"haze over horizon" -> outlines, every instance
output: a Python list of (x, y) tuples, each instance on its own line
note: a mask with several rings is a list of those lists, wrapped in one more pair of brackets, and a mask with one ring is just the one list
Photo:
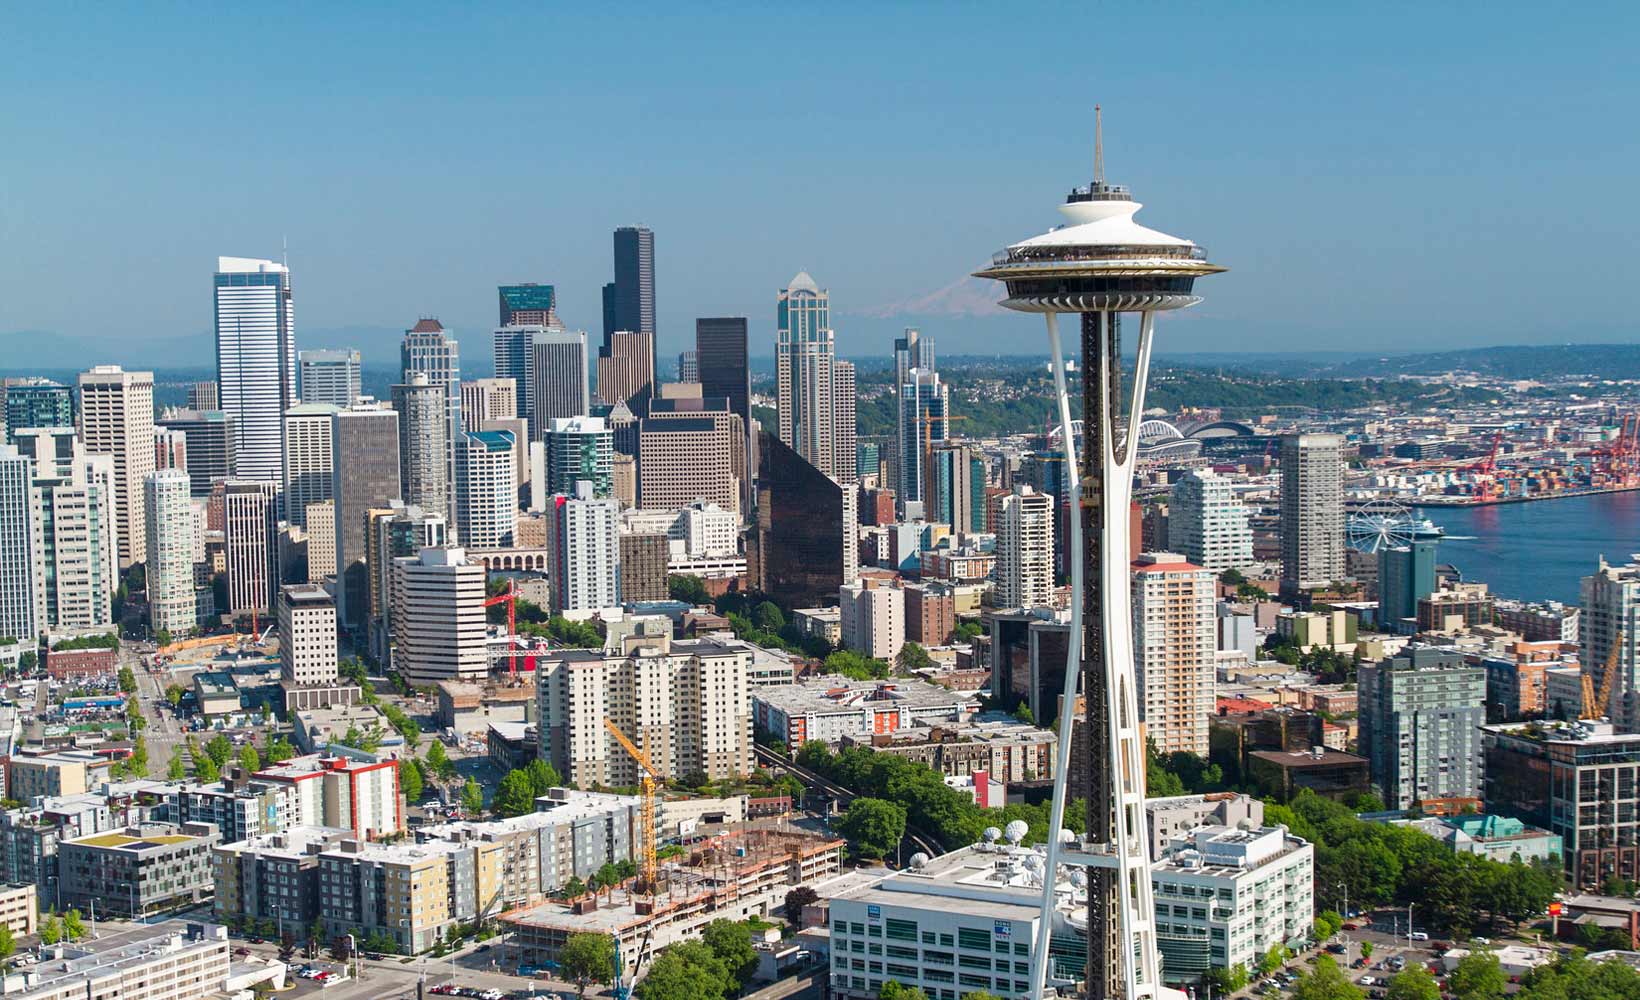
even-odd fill
[[(218, 255), (277, 256), (288, 238), (299, 348), (357, 346), (378, 364), (419, 315), (438, 315), (474, 363), (487, 362), (497, 283), (555, 283), (566, 324), (600, 332), (599, 287), (611, 277), (610, 231), (627, 223), (655, 229), (659, 357), (691, 347), (696, 315), (748, 315), (755, 356), (772, 354), (775, 293), (800, 269), (829, 289), (841, 355), (882, 355), (901, 326), (920, 325), (949, 353), (1037, 353), (1039, 324), (994, 307), (995, 290), (965, 276), (998, 247), (1057, 225), (1057, 202), (1091, 175), (1092, 104), (1105, 106), (1107, 176), (1147, 203), (1139, 221), (1202, 243), (1231, 270), (1196, 309), (1165, 320), (1161, 352), (1409, 351), (1492, 345), (1640, 340), (1627, 315), (1625, 247), (1640, 224), (1629, 175), (1640, 144), (1626, 122), (1640, 87), (1628, 44), (1640, 22), (1632, 6), (1556, 12), (1511, 5), (1475, 10), (1268, 11), (1160, 10), (871, 8), (868, 34), (855, 16), (793, 18), (788, 11), (644, 8), (625, 16), (524, 6), (408, 8), (404, 17), (294, 5), (276, 18), (248, 11), (99, 11), (93, 19), (46, 7), (11, 12), (16, 47), (0, 78), (18, 100), (0, 112), (9, 148), (0, 183), (0, 352), (14, 365), (210, 362), (210, 275)], [(1081, 37), (1098, 59), (1081, 57), (1062, 40)]]

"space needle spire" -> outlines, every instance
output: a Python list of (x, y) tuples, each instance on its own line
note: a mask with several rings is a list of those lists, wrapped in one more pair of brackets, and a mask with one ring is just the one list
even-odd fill
[[(1050, 344), (1067, 468), (1078, 469), (1069, 486), (1072, 618), (1059, 729), (1058, 754), (1038, 934), (1032, 953), (1032, 998), (1041, 998), (1047, 979), (1060, 864), (1086, 867), (1086, 905), (1070, 916), (1087, 934), (1086, 997), (1090, 1000), (1170, 1000), (1183, 995), (1161, 985), (1144, 802), (1146, 764), (1133, 649), (1128, 518), (1156, 313), (1195, 305), (1194, 280), (1226, 269), (1208, 262), (1203, 247), (1135, 223), (1139, 205), (1126, 187), (1105, 182), (1103, 167), (1102, 110), (1096, 105), (1093, 183), (1073, 189), (1059, 210), (1072, 223), (1009, 246), (974, 275), (1004, 282), (1006, 308), (1044, 314)], [(1084, 435), (1080, 457), (1072, 423), (1058, 321), (1060, 313), (1080, 314)], [(1125, 407), (1121, 373), (1121, 316), (1137, 313), (1139, 331), (1131, 399)], [(1080, 840), (1063, 829), (1063, 812), (1072, 788), (1087, 801), (1086, 831)], [(1071, 771), (1073, 744), (1085, 750), (1075, 775)], [(1076, 979), (1059, 968), (1057, 982)], [(1074, 901), (1081, 880), (1071, 880)], [(1080, 686), (1082, 719), (1076, 719)]]

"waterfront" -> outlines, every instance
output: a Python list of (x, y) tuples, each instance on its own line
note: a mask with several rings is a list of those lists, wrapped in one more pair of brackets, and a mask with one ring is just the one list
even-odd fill
[(1466, 580), (1484, 581), (1500, 596), (1532, 600), (1555, 599), (1571, 604), (1579, 603), (1579, 578), (1593, 573), (1602, 554), (1609, 562), (1626, 563), (1640, 547), (1640, 492), (1620, 492), (1510, 504), (1469, 507), (1419, 507), (1417, 513), (1443, 527), (1451, 537), (1440, 544), (1438, 561), (1455, 565)]

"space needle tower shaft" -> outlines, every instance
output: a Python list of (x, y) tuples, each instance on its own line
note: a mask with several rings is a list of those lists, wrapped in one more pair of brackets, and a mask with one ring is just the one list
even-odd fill
[[(1042, 997), (1048, 973), (1051, 929), (1057, 912), (1058, 864), (1086, 866), (1087, 997), (1091, 1000), (1163, 1000), (1178, 993), (1161, 987), (1144, 804), (1145, 760), (1133, 650), (1128, 515), (1156, 312), (1195, 305), (1194, 280), (1220, 271), (1194, 243), (1143, 227), (1132, 219), (1140, 206), (1125, 187), (1105, 183), (1101, 116), (1097, 108), (1094, 183), (1074, 189), (1060, 209), (1071, 223), (1008, 247), (975, 275), (1005, 282), (1007, 308), (1044, 314), (1049, 338), (1067, 468), (1077, 469), (1069, 487), (1072, 603), (1068, 664), (1060, 716), (1059, 741), (1042, 909), (1032, 961), (1032, 997)], [(1079, 450), (1073, 431), (1058, 319), (1061, 313), (1080, 314), (1084, 442)], [(1124, 407), (1121, 361), (1121, 314), (1138, 314), (1138, 341), (1131, 399)], [(1086, 831), (1081, 842), (1062, 843), (1063, 809), (1073, 790), (1087, 801)]]

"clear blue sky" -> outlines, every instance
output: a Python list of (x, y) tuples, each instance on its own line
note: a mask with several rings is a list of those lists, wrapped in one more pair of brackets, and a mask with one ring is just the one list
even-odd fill
[(499, 5), (12, 5), (2, 20), (9, 43), (0, 79), (0, 353), (52, 342), (46, 332), (131, 363), (206, 340), (216, 255), (277, 256), (288, 237), (301, 347), (358, 345), (383, 362), (385, 335), (432, 313), (462, 336), (468, 357), (486, 357), (497, 282), (555, 282), (566, 321), (597, 332), (614, 226), (642, 222), (656, 231), (661, 354), (685, 347), (695, 315), (748, 314), (757, 355), (772, 353), (774, 294), (800, 268), (829, 288), (842, 352), (884, 354), (895, 327), (918, 321), (949, 351), (1039, 350), (1039, 320), (970, 315), (979, 296), (954, 284), (999, 246), (1057, 223), (1054, 204), (1090, 175), (1092, 104), (1106, 107), (1107, 173), (1148, 204), (1140, 220), (1205, 244), (1232, 272), (1204, 283), (1207, 303), (1169, 323), (1167, 350), (1417, 349), (1479, 344), (1640, 339), (1631, 318), (1640, 137), (1640, 5), (1372, 4), (1350, 13), (1302, 5), (1153, 4), (699, 5)]

